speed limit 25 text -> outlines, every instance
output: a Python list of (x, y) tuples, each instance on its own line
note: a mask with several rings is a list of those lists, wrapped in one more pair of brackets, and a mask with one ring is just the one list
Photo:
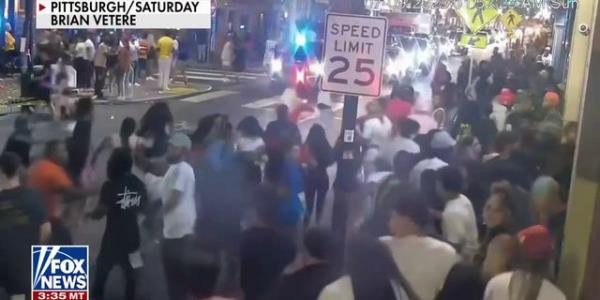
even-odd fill
[(335, 38), (334, 45), (334, 51), (347, 53), (370, 54), (373, 48), (373, 42), (359, 40), (362, 39), (371, 40), (379, 38), (382, 35), (381, 28), (362, 25), (339, 24), (335, 23), (331, 25), (329, 34)]

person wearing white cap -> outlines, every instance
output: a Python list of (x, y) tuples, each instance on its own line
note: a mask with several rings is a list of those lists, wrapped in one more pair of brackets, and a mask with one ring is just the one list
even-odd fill
[(162, 258), (166, 276), (169, 299), (174, 300), (184, 299), (186, 295), (182, 295), (184, 289), (178, 279), (182, 278), (180, 273), (183, 268), (182, 252), (187, 241), (194, 232), (196, 219), (195, 188), (195, 176), (193, 168), (184, 159), (187, 153), (191, 150), (192, 142), (186, 134), (176, 133), (169, 138), (169, 147), (166, 157), (170, 166), (162, 178), (149, 173), (145, 174), (147, 186), (157, 188), (163, 204), (164, 217), (163, 224)]

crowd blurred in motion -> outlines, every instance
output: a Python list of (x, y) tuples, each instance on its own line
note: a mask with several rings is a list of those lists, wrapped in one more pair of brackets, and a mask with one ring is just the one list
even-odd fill
[[(99, 253), (92, 263), (91, 299), (103, 299), (109, 271), (118, 266), (125, 274), (123, 299), (143, 299), (138, 274), (143, 265), (159, 264), (163, 271), (169, 299), (326, 300), (534, 300), (567, 299), (556, 285), (578, 125), (562, 121), (563, 93), (552, 80), (552, 70), (531, 56), (518, 57), (512, 52), (505, 58), (499, 53), (473, 67), (472, 82), (468, 81), (469, 60), (460, 67), (456, 82), (442, 62), (437, 67), (431, 83), (432, 99), (425, 99), (406, 83), (395, 83), (391, 95), (370, 101), (357, 123), (358, 139), (348, 148), (342, 137), (329, 141), (326, 128), (316, 122), (304, 137), (284, 104), (276, 108), (276, 119), (264, 125), (251, 115), (234, 125), (226, 114), (203, 115), (192, 132), (175, 130), (176, 117), (165, 102), (154, 103), (140, 120), (125, 117), (118, 132), (105, 138), (98, 147), (92, 147), (93, 100), (80, 98), (74, 110), (75, 126), (70, 137), (48, 141), (41, 156), (31, 155), (32, 135), (27, 116), (19, 116), (0, 158), (0, 283), (10, 295), (29, 294), (30, 244), (72, 244), (74, 231), (87, 219), (107, 219)], [(110, 35), (90, 53), (93, 42), (83, 35), (75, 46), (74, 64), (81, 87), (91, 87), (91, 69), (96, 69), (96, 87), (103, 86), (105, 78), (120, 81), (134, 64), (135, 77), (143, 80), (152, 43), (140, 36), (136, 58), (122, 54), (130, 50), (132, 40), (110, 40)], [(161, 88), (168, 88), (173, 39), (165, 35), (156, 42)], [(160, 261), (146, 261), (139, 247), (148, 242), (159, 243)], [(102, 155), (108, 158), (106, 165), (100, 165)], [(105, 168), (106, 178), (96, 175)]]

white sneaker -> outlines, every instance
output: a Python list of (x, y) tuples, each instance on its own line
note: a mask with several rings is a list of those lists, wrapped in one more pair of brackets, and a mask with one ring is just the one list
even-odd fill
[(141, 84), (136, 82), (134, 85), (137, 87), (141, 86)]

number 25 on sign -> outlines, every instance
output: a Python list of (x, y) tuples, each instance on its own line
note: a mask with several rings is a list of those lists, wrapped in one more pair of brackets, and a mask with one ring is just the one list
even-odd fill
[(322, 82), (322, 90), (337, 93), (353, 95), (379, 96), (381, 92), (381, 86), (387, 27), (387, 19), (378, 17), (371, 17), (355, 15), (337, 14), (332, 13), (327, 16), (324, 53), (324, 74)]

